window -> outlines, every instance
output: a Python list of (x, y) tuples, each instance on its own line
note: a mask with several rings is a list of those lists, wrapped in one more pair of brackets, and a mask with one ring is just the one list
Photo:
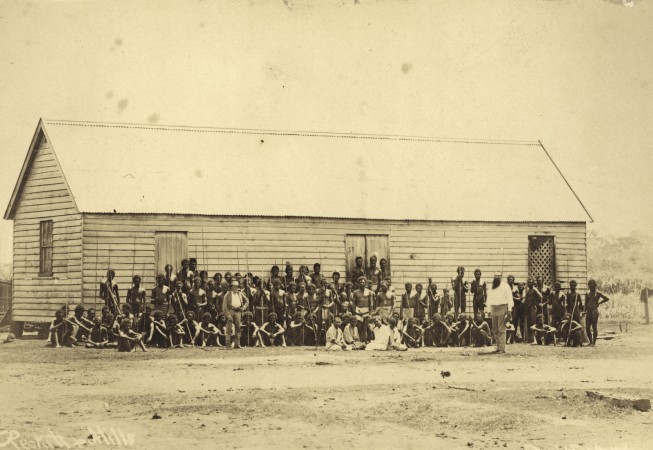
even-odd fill
[(53, 221), (40, 221), (40, 242), (39, 273), (40, 276), (52, 276), (52, 265), (53, 243)]

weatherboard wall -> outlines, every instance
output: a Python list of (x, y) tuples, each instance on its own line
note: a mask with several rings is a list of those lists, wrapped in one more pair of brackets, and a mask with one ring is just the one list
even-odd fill
[[(83, 293), (84, 303), (97, 302), (97, 285), (110, 265), (115, 271), (122, 299), (131, 284), (132, 274), (140, 274), (148, 291), (154, 286), (155, 235), (157, 231), (187, 232), (189, 256), (198, 258), (199, 268), (210, 273), (232, 271), (250, 272), (267, 278), (271, 265), (291, 261), (297, 273), (300, 263), (312, 266), (314, 262), (321, 261), (324, 274), (330, 274), (335, 270), (345, 273), (345, 235), (350, 234), (377, 234), (389, 236), (391, 266), (394, 286), (402, 286), (404, 281), (425, 282), (429, 275), (442, 287), (448, 286), (457, 266), (463, 264), (470, 273), (478, 266), (488, 278), (493, 271), (503, 269), (504, 274), (514, 273), (518, 281), (526, 280), (528, 271), (528, 235), (555, 235), (557, 272), (560, 280), (577, 279), (581, 288), (586, 285), (586, 223), (524, 223), (376, 221), (341, 219), (272, 218), (221, 217), (180, 215), (84, 214), (83, 260), (84, 266)], [(174, 265), (180, 261), (169, 261)]]
[[(28, 162), (27, 177), (18, 196), (18, 202), (13, 220), (13, 274), (14, 280), (12, 314), (13, 320), (42, 322), (52, 319), (55, 311), (63, 304), (73, 302), (81, 298), (81, 266), (82, 218), (67, 187), (62, 171), (49, 143), (40, 135), (32, 160)], [(53, 220), (52, 276), (39, 276), (40, 222), (44, 220)]]

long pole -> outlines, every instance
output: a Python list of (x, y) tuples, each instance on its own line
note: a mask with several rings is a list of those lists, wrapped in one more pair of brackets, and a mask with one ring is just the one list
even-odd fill
[[(95, 266), (95, 286), (93, 290), (93, 293), (95, 288), (99, 288), (99, 272), (98, 274), (99, 268), (99, 239), (96, 233), (96, 243)], [(98, 309), (97, 300), (99, 296), (95, 295), (94, 296), (94, 306), (96, 310)]]

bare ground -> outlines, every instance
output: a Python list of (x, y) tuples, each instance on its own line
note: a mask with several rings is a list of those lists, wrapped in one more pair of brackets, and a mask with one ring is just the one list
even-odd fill
[[(114, 350), (58, 349), (43, 348), (44, 341), (28, 338), (0, 346), (0, 404), (2, 408), (0, 447), (16, 448), (24, 438), (24, 444), (55, 444), (64, 448), (75, 444), (108, 448), (133, 443), (132, 448), (339, 448), (581, 448), (652, 448), (650, 435), (653, 413), (617, 408), (586, 396), (587, 389), (611, 393), (628, 393), (649, 399), (653, 397), (653, 327), (631, 326), (628, 331), (609, 341), (601, 340), (596, 348), (537, 347), (520, 344), (509, 346), (507, 355), (483, 355), (471, 348), (413, 350), (405, 353), (354, 352), (334, 354), (311, 348), (244, 349), (239, 351), (190, 349), (124, 354)], [(615, 324), (603, 325), (603, 329), (619, 330)], [(50, 429), (60, 438), (46, 438)], [(443, 378), (440, 372), (449, 371), (452, 376)]]

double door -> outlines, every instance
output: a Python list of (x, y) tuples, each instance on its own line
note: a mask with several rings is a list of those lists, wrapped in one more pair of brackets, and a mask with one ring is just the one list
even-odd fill
[(357, 257), (363, 257), (363, 267), (366, 273), (370, 265), (370, 259), (373, 255), (377, 255), (377, 262), (376, 267), (380, 267), (380, 263), (381, 259), (385, 259), (388, 263), (386, 273), (382, 274), (383, 277), (391, 275), (390, 268), (389, 240), (387, 235), (346, 235), (346, 240), (345, 244), (346, 250), (346, 270), (347, 280), (351, 281), (352, 270), (356, 267), (355, 261)]

